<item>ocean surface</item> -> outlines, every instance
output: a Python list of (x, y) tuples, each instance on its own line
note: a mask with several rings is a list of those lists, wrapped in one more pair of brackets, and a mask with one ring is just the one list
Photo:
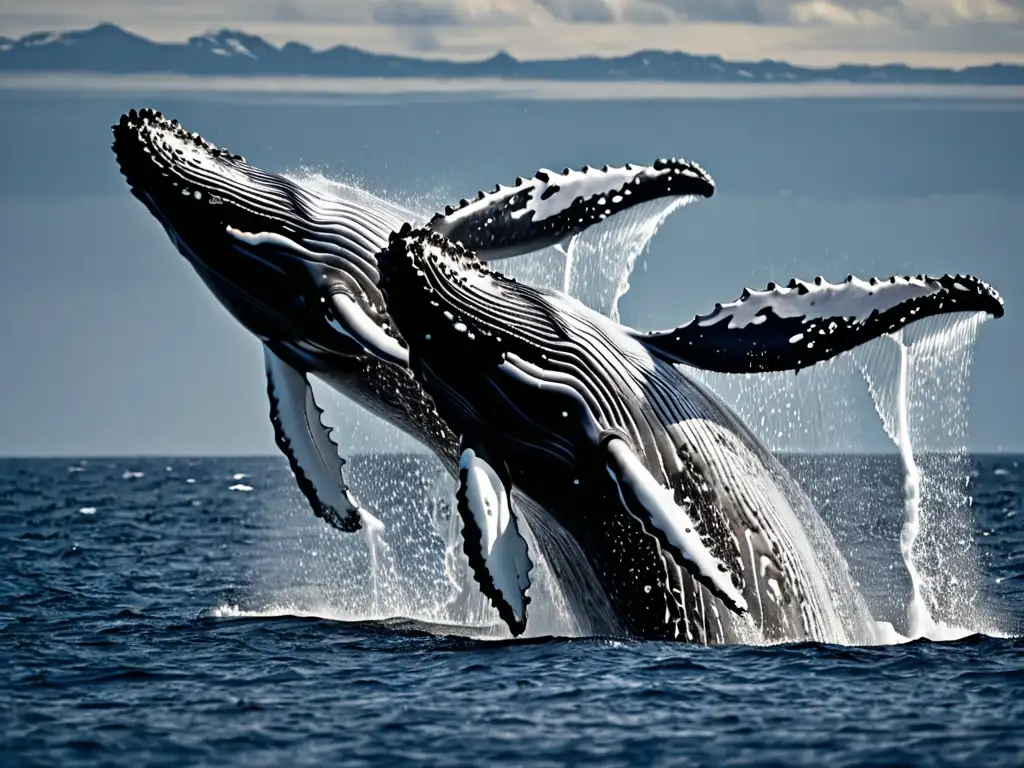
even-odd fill
[[(975, 632), (959, 640), (856, 648), (809, 644), (768, 647), (704, 647), (614, 639), (535, 636), (517, 641), (489, 638), (488, 621), (458, 621), (454, 586), (443, 569), (443, 479), (424, 456), (356, 458), (351, 466), (387, 526), (381, 542), (328, 530), (306, 511), (283, 458), (155, 458), (0, 460), (0, 680), (0, 761), (4, 766), (281, 765), (475, 765), (493, 762), (528, 765), (1020, 765), (1024, 758), (1024, 659), (1024, 620), (1024, 456), (996, 455), (963, 459), (971, 534), (964, 547), (975, 567), (924, 566), (933, 591), (965, 585), (952, 620)], [(908, 593), (896, 542), (902, 518), (902, 476), (895, 456), (796, 456), (784, 459), (818, 503), (877, 617), (900, 627)], [(941, 531), (950, 509), (923, 513), (924, 528)]]

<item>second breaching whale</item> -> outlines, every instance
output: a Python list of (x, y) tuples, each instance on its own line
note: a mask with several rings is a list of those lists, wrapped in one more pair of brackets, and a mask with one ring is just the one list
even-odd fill
[(513, 486), (530, 497), (577, 541), (610, 599), (636, 635), (712, 643), (803, 640), (868, 642), (866, 612), (835, 545), (806, 495), (781, 465), (724, 403), (680, 370), (676, 363), (727, 373), (796, 370), (811, 366), (925, 317), (960, 312), (1003, 313), (1002, 299), (989, 286), (972, 276), (905, 277), (831, 284), (820, 278), (750, 293), (678, 328), (648, 335), (620, 325), (562, 294), (517, 283), (486, 267), (470, 250), (438, 233), (406, 226), (378, 258), (388, 311), (410, 348), (410, 366), (449, 426), (460, 436), (457, 502), (465, 527), (466, 551), (480, 585), (514, 632), (526, 625), (531, 562), (527, 544), (520, 534)]

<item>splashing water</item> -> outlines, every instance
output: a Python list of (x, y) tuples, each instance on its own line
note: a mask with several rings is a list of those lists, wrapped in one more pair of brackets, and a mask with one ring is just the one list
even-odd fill
[[(895, 337), (883, 337), (797, 375), (776, 373), (742, 376), (686, 371), (721, 396), (773, 451), (813, 450), (838, 453), (833, 457), (834, 475), (818, 479), (822, 496), (818, 502), (852, 517), (880, 516), (881, 497), (847, 498), (854, 471), (846, 453), (868, 443), (877, 422), (863, 417), (874, 412), (897, 450), (903, 477), (898, 553), (903, 562), (909, 596), (901, 609), (900, 632), (890, 622), (878, 621), (870, 628), (877, 643), (893, 643), (921, 637), (937, 640), (955, 639), (974, 632), (1001, 635), (995, 621), (976, 606), (980, 588), (974, 543), (974, 522), (965, 490), (970, 470), (966, 445), (969, 372), (977, 332), (986, 314), (945, 316), (917, 321)], [(857, 581), (882, 596), (871, 608), (884, 614), (896, 612), (885, 602), (904, 591), (904, 581), (886, 582), (892, 571), (872, 572), (857, 561), (873, 561), (873, 554), (852, 539), (841, 546), (852, 569), (860, 569)]]
[(694, 198), (670, 198), (643, 203), (591, 227), (566, 243), (500, 263), (500, 271), (528, 284), (562, 291), (596, 311), (619, 320), (619, 301), (629, 290), (629, 277), (639, 257), (648, 247), (651, 240), (671, 214), (691, 202)]
[(977, 331), (987, 318), (985, 314), (926, 319), (853, 353), (853, 357), (866, 382), (885, 431), (898, 449), (904, 476), (904, 517), (900, 537), (900, 552), (910, 583), (910, 595), (906, 608), (906, 634), (909, 639), (954, 640), (977, 631), (996, 632), (990, 619), (980, 614), (976, 601), (980, 587), (969, 499), (964, 492), (969, 473), (966, 439), (968, 375)]
[(381, 610), (380, 581), (380, 571), (381, 551), (385, 545), (382, 533), (384, 529), (383, 523), (369, 512), (361, 514), (362, 522), (362, 529), (366, 542), (370, 558), (370, 568), (372, 588), (372, 610), (374, 614), (379, 614)]
[(386, 215), (391, 215), (401, 222), (407, 221), (415, 225), (425, 223), (432, 214), (431, 203), (426, 196), (422, 198), (408, 195), (396, 196), (391, 200), (375, 194), (360, 186), (361, 180), (355, 177), (340, 178), (330, 178), (320, 170), (309, 167), (301, 167), (295, 172), (282, 174), (287, 178), (320, 194), (363, 204)]
[(555, 246), (563, 255), (565, 260), (563, 269), (562, 292), (566, 294), (570, 293), (572, 284), (573, 268), (575, 260), (575, 248), (580, 236), (574, 235), (565, 246), (559, 245)]
[(911, 597), (907, 610), (908, 633), (912, 638), (935, 634), (935, 623), (921, 593), (921, 577), (914, 561), (913, 549), (920, 531), (920, 493), (921, 473), (914, 458), (909, 429), (908, 383), (909, 353), (901, 332), (889, 337), (899, 346), (899, 356), (895, 420), (896, 424), (895, 437), (905, 477), (904, 483), (905, 503), (904, 521), (900, 536), (900, 548), (904, 563), (911, 581)]

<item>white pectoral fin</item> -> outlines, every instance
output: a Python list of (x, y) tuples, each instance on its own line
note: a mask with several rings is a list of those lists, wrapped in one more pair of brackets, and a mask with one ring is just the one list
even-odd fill
[(329, 300), (332, 316), (329, 321), (334, 329), (356, 341), (366, 352), (379, 358), (404, 366), (408, 366), (408, 349), (366, 313), (357, 301), (345, 293), (334, 293)]
[(526, 542), (519, 531), (517, 519), (511, 507), (509, 488), (499, 473), (476, 449), (464, 447), (460, 455), (459, 486), (456, 496), (458, 511), (463, 521), (464, 550), (482, 591), (490, 600), (514, 635), (521, 635), (526, 626), (531, 563)]
[(622, 167), (605, 166), (601, 168), (587, 166), (580, 170), (565, 169), (560, 173), (543, 168), (529, 179), (518, 178), (512, 186), (497, 185), (492, 192), (480, 192), (473, 201), (464, 200), (432, 218), (427, 227), (475, 251), (481, 260), (503, 259), (526, 254), (564, 241), (607, 219), (645, 202), (668, 197), (688, 198), (709, 197), (714, 193), (714, 181), (697, 163), (674, 158), (657, 160), (651, 165), (626, 164)]
[(797, 370), (814, 365), (927, 317), (960, 312), (985, 312), (996, 317), (1003, 315), (1003, 303), (996, 290), (979, 279), (968, 275), (921, 277), (894, 277), (864, 281), (851, 276), (836, 285), (819, 278), (811, 282), (792, 280), (786, 288), (771, 283), (764, 291), (745, 291), (737, 301), (717, 305), (713, 311), (675, 329), (647, 334), (633, 332), (633, 336), (647, 347), (650, 352), (666, 360), (722, 373), (748, 373)]
[(345, 483), (343, 471), (344, 460), (340, 458), (329, 429), (321, 422), (322, 411), (317, 405), (305, 374), (285, 362), (268, 347), (264, 346), (270, 414), (277, 445), (287, 458), (301, 490), (309, 502), (315, 514), (333, 527), (348, 532), (359, 530), (364, 523), (375, 526), (380, 523), (361, 507)]
[(747, 611), (747, 602), (733, 583), (732, 575), (724, 563), (708, 550), (686, 511), (676, 504), (672, 492), (659, 484), (625, 441), (613, 436), (604, 443), (606, 467), (618, 490), (620, 498), (626, 509), (640, 520), (647, 531), (656, 537), (664, 550), (668, 552), (699, 582), (705, 586), (731, 610), (739, 614)]

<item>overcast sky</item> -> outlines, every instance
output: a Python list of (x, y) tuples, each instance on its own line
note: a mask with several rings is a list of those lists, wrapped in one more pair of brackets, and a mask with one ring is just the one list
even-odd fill
[(500, 49), (525, 58), (556, 58), (587, 53), (616, 55), (649, 48), (720, 54), (730, 59), (779, 58), (803, 64), (832, 64), (842, 61), (878, 62), (899, 61), (922, 65), (962, 66), (999, 60), (1024, 62), (1024, 0), (357, 0), (96, 0), (87, 3), (64, 0), (5, 0), (0, 6), (0, 35), (15, 37), (32, 31), (77, 28), (108, 20), (155, 39), (179, 40), (217, 28), (232, 27), (259, 34), (278, 44), (293, 39), (323, 48), (343, 42), (374, 50), (460, 58), (486, 56)]

